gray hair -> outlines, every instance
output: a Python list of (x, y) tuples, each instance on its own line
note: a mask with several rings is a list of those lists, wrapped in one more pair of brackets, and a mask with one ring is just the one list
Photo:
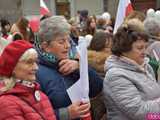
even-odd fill
[(154, 18), (146, 18), (146, 20), (144, 22), (144, 28), (148, 35), (154, 36), (158, 36), (158, 35), (160, 32), (160, 22), (158, 21)]
[(44, 20), (40, 23), (40, 29), (38, 35), (39, 35), (40, 43), (44, 41), (47, 41), (45, 42), (49, 43), (55, 38), (58, 36), (60, 36), (65, 34), (69, 34), (70, 32), (70, 25), (67, 21), (63, 16), (53, 16)]

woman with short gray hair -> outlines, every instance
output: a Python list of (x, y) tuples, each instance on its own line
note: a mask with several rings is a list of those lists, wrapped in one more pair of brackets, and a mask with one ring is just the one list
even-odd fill
[[(157, 79), (159, 73), (158, 72), (159, 63), (156, 61), (159, 61), (160, 59), (160, 22), (154, 17), (152, 18), (146, 18), (146, 20), (144, 22), (144, 28), (146, 32), (149, 36), (149, 44), (147, 48), (146, 53), (151, 60), (152, 62), (150, 62), (153, 69), (155, 73)], [(153, 63), (153, 66), (152, 64)]]
[(144, 28), (147, 34), (152, 37), (159, 37), (160, 35), (160, 23), (157, 19), (153, 18), (146, 18), (144, 22)]
[[(78, 119), (86, 116), (90, 108), (90, 103), (88, 102), (82, 105), (81, 106), (81, 101), (78, 101), (74, 103), (72, 103), (67, 93), (67, 89), (72, 85), (79, 79), (78, 63), (79, 62), (75, 60), (77, 52), (71, 48), (72, 46), (70, 36), (69, 37), (70, 31), (70, 26), (67, 22), (65, 18), (61, 16), (53, 16), (42, 21), (40, 27), (39, 33), (38, 34), (38, 38), (36, 41), (36, 48), (38, 52), (39, 56), (39, 69), (37, 73), (37, 79), (40, 84), (42, 89), (46, 94), (49, 98), (52, 104), (52, 105), (56, 110), (56, 115), (59, 120), (65, 120)], [(90, 95), (91, 97), (95, 97), (102, 89), (102, 81), (98, 75), (90, 69), (89, 73), (91, 77), (90, 78), (90, 88), (92, 88)], [(95, 87), (93, 90), (93, 82)]]
[(52, 41), (52, 38), (55, 37), (65, 34), (69, 34), (70, 32), (70, 26), (71, 28), (70, 24), (68, 24), (66, 19), (62, 16), (54, 16), (50, 18), (48, 18), (45, 20), (41, 22), (40, 27), (39, 34), (40, 40), (43, 40), (44, 39), (48, 41)]

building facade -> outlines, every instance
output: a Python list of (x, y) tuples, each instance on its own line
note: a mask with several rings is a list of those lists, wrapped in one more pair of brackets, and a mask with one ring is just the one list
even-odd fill
[[(97, 15), (101, 14), (105, 11), (108, 11), (114, 18), (116, 15), (116, 13), (119, 0), (44, 0), (47, 6), (53, 15), (56, 15), (75, 16), (78, 10), (86, 9), (88, 10), (90, 15)], [(26, 16), (28, 17), (34, 15), (39, 15), (40, 4), (40, 0), (1, 0), (0, 3), (0, 17), (2, 18), (6, 18), (13, 22), (17, 20), (18, 17), (22, 16)], [(131, 0), (131, 1), (135, 10), (139, 10), (144, 12), (149, 8), (160, 8), (160, 0)]]

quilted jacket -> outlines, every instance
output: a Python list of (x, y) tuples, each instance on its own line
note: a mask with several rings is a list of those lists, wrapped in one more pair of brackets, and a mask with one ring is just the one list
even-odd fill
[[(32, 87), (27, 87), (19, 83), (17, 83), (15, 87), (8, 91), (0, 94), (0, 120), (56, 120), (56, 118), (54, 112), (48, 99), (45, 94), (40, 91), (39, 92), (39, 88), (37, 84), (35, 84), (35, 87), (31, 88)], [(0, 84), (1, 87), (4, 85)], [(35, 95), (36, 94), (38, 95)]]
[(106, 72), (106, 74), (103, 85), (104, 85), (103, 91), (105, 99), (105, 103), (107, 107), (108, 111), (108, 120), (146, 120), (146, 116), (150, 113), (160, 113), (160, 86), (156, 81), (153, 70), (147, 63), (142, 68), (141, 66), (136, 64), (125, 58), (126, 59), (119, 57), (113, 56), (107, 59), (105, 66)]

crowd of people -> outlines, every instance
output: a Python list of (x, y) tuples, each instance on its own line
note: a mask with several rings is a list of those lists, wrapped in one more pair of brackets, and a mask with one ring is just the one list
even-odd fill
[[(54, 16), (47, 15), (40, 18), (40, 23), (38, 31), (34, 33), (28, 19), (23, 16), (18, 19), (15, 23), (11, 24), (9, 20), (3, 19), (0, 20), (1, 26), (0, 49), (0, 116), (0, 120), (76, 120), (86, 120), (85, 118), (89, 115), (91, 116), (91, 120), (146, 120), (148, 115), (151, 114), (160, 113), (160, 87), (159, 83), (160, 75), (160, 41), (160, 24), (158, 11), (154, 11), (153, 9), (149, 9), (146, 14), (139, 11), (132, 11), (124, 20), (124, 21), (115, 34), (113, 34), (114, 24), (114, 20), (110, 14), (106, 12), (98, 16), (90, 16), (87, 10), (82, 10), (77, 12), (77, 16), (67, 19), (63, 16), (54, 15)], [(82, 104), (81, 100), (74, 102), (72, 102), (68, 94), (67, 89), (76, 84), (80, 77), (80, 61), (79, 44), (82, 35), (87, 45), (88, 55), (89, 100)], [(83, 89), (83, 85), (79, 87)]]

